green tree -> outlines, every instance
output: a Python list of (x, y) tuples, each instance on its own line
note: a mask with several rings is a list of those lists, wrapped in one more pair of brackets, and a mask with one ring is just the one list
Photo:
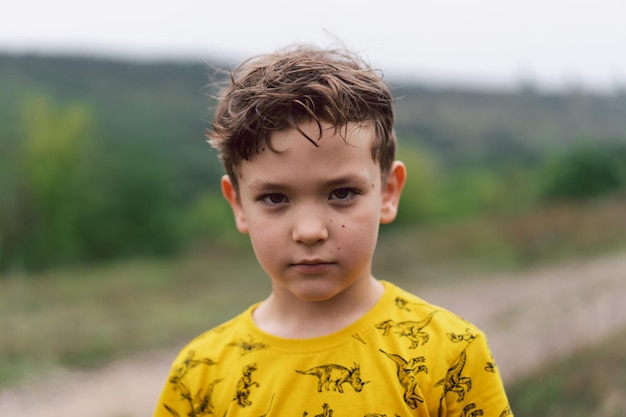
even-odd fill
[(121, 257), (147, 255), (163, 255), (173, 253), (179, 249), (182, 243), (181, 225), (184, 220), (182, 205), (175, 197), (176, 191), (175, 183), (173, 179), (171, 163), (147, 142), (130, 142), (126, 145), (110, 148), (103, 148), (91, 158), (97, 169), (90, 173), (89, 186), (84, 189), (82, 200), (84, 209), (79, 219), (81, 240), (85, 248), (84, 261), (99, 261)]
[(396, 224), (406, 224), (424, 221), (433, 216), (438, 196), (439, 178), (440, 180), (438, 160), (416, 146), (405, 145), (400, 147), (399, 146), (397, 158), (403, 162), (407, 169), (407, 179), (400, 203)]
[(195, 244), (236, 246), (244, 244), (248, 246), (248, 238), (240, 234), (236, 228), (232, 212), (226, 200), (222, 197), (221, 193), (211, 192), (207, 192), (202, 194), (193, 202), (189, 206), (185, 212), (183, 225), (186, 239)]
[(550, 160), (544, 168), (543, 182), (544, 198), (553, 199), (578, 200), (596, 197), (621, 189), (626, 185), (626, 145), (619, 143), (602, 145), (589, 143), (582, 143), (569, 150), (558, 155)]
[(21, 248), (20, 258), (23, 263), (33, 266), (68, 262), (80, 258), (81, 247), (79, 237), (78, 222), (83, 175), (88, 168), (85, 157), (91, 145), (92, 115), (87, 107), (77, 104), (62, 108), (44, 96), (30, 96), (24, 102), (21, 121), (23, 136), (20, 141), (18, 153), (18, 168), (21, 200), (14, 215), (19, 232), (17, 247)]
[(59, 104), (45, 96), (31, 96), (25, 99), (21, 114), (21, 128), (13, 147), (3, 146), (2, 160), (12, 162), (1, 166), (0, 190), (3, 194), (0, 209), (0, 269), (15, 267), (31, 269), (91, 261), (99, 261), (126, 256), (164, 254), (172, 253), (180, 247), (183, 220), (182, 204), (176, 197), (176, 189), (170, 161), (148, 141), (111, 142), (105, 138), (94, 139), (94, 120), (90, 108), (83, 104)]
[(20, 190), (17, 183), (19, 176), (17, 171), (16, 154), (13, 137), (8, 137), (7, 133), (3, 133), (0, 142), (0, 272), (16, 259), (16, 255), (19, 251), (16, 245), (17, 239), (20, 234), (20, 230), (15, 213), (20, 212)]

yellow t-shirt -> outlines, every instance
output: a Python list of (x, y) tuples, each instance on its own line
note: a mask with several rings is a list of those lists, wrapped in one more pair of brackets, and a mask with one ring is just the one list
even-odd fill
[(286, 339), (265, 333), (256, 326), (252, 318), (253, 306), (235, 318), (199, 336), (182, 349), (175, 361), (154, 413), (154, 417), (241, 416), (315, 417), (436, 416), (470, 417), (475, 416), (512, 416), (499, 374), (483, 333), (473, 325), (444, 309), (434, 306), (388, 282), (383, 282), (386, 290), (378, 303), (360, 319), (342, 330), (326, 336), (309, 339)]

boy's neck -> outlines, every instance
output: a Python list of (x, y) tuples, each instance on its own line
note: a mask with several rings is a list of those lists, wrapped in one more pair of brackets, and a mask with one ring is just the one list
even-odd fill
[(369, 279), (356, 283), (331, 299), (322, 301), (306, 301), (287, 296), (279, 289), (274, 289), (268, 298), (259, 305), (253, 312), (253, 320), (259, 328), (267, 333), (280, 337), (298, 339), (321, 337), (343, 329), (360, 318), (376, 304), (384, 292), (384, 285), (371, 276)]

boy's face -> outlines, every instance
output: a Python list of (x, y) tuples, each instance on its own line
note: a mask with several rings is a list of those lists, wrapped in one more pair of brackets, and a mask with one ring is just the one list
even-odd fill
[[(239, 196), (227, 175), (222, 180), (222, 189), (233, 210), (238, 230), (249, 235), (258, 261), (272, 280), (274, 296), (294, 297), (303, 301), (319, 301), (331, 299), (360, 280), (371, 280), (371, 262), (377, 239), (379, 224), (391, 222), (395, 217), (400, 195), (405, 178), (404, 165), (395, 161), (384, 185), (379, 165), (372, 157), (371, 151), (374, 129), (370, 126), (348, 125), (346, 144), (330, 125), (324, 125), (323, 135), (316, 148), (294, 128), (276, 132), (271, 139), (274, 150), (265, 149), (239, 166)], [(319, 133), (315, 123), (304, 123), (299, 126), (311, 137), (316, 138)]]

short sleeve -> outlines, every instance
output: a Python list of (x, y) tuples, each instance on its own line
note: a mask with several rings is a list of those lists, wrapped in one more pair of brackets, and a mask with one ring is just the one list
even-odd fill
[(213, 405), (210, 400), (214, 384), (218, 381), (208, 384), (204, 383), (202, 369), (216, 364), (211, 360), (205, 357), (197, 356), (193, 349), (184, 349), (178, 356), (171, 369), (154, 411), (153, 417), (173, 417), (192, 416), (204, 414), (212, 414)]
[(450, 365), (445, 377), (438, 381), (435, 386), (442, 388), (438, 417), (449, 416), (469, 416), (502, 417), (513, 416), (504, 388), (500, 374), (487, 342), (485, 335), (481, 332), (464, 348)]

